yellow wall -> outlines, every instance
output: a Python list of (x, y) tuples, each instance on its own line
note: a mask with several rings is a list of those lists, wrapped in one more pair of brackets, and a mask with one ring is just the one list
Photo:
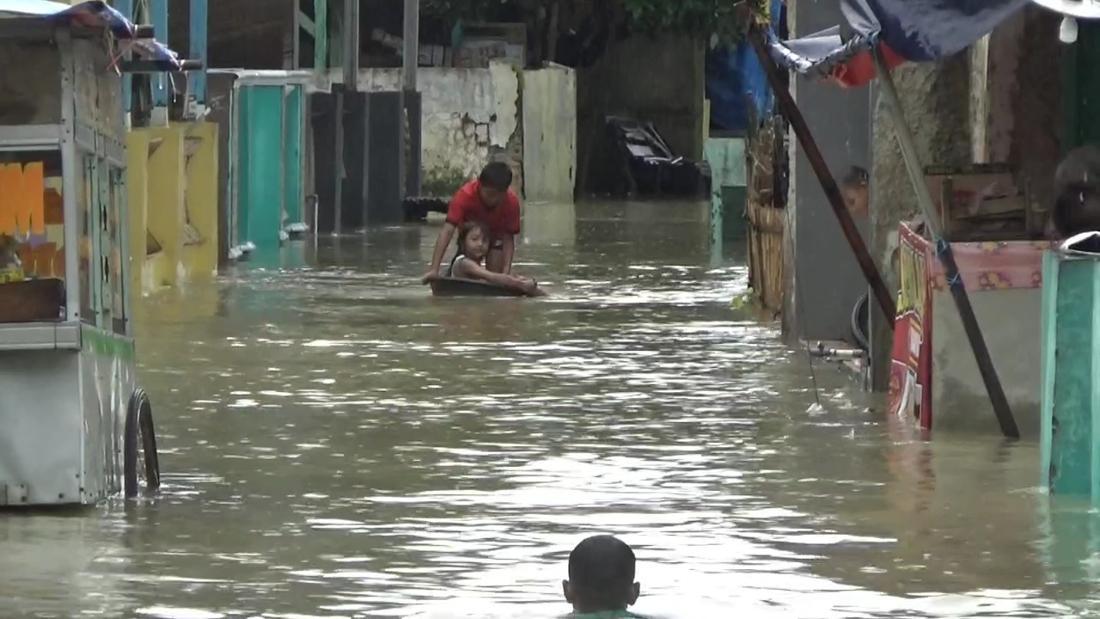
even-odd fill
[(217, 124), (200, 122), (186, 125), (186, 136), (191, 145), (192, 154), (186, 164), (187, 181), (185, 202), (189, 221), (202, 238), (201, 243), (189, 245), (183, 248), (183, 264), (189, 278), (209, 277), (216, 273), (218, 262), (218, 128)]
[[(217, 125), (210, 123), (179, 123), (164, 127), (134, 129), (128, 135), (128, 191), (131, 229), (132, 285), (144, 295), (165, 287), (178, 285), (190, 279), (210, 277), (216, 273), (218, 258), (218, 202), (217, 198), (218, 162)], [(186, 245), (185, 223), (189, 220), (202, 240), (195, 244)], [(162, 247), (160, 252), (148, 256), (146, 231), (152, 234)]]
[[(150, 134), (151, 152), (148, 167), (148, 229), (160, 244), (166, 261), (170, 265), (178, 264), (180, 260), (184, 218), (183, 206), (185, 181), (184, 162), (184, 135), (182, 126), (173, 126), (144, 129)], [(166, 273), (158, 274), (154, 286), (170, 286), (178, 283), (176, 273), (170, 270)]]
[(130, 282), (131, 290), (140, 295), (144, 290), (142, 282), (147, 245), (146, 241), (148, 193), (148, 155), (149, 137), (146, 131), (134, 130), (127, 135), (127, 194), (129, 218)]

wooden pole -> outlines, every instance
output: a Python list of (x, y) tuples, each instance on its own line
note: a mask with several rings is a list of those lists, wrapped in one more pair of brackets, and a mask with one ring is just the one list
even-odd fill
[(961, 276), (950, 243), (943, 238), (935, 205), (924, 178), (924, 173), (910, 128), (906, 121), (903, 108), (890, 72), (878, 48), (873, 53), (888, 111), (895, 125), (895, 136), (900, 147), (911, 183), (917, 195), (917, 200), (923, 214), (926, 226), (936, 245), (936, 253), (944, 269), (946, 278), (1002, 433), (1007, 438), (1019, 438), (1019, 431), (995, 368)]
[(807, 124), (789, 90), (782, 80), (779, 68), (766, 50), (763, 33), (755, 28), (750, 34), (750, 40), (775, 94), (781, 111), (790, 123), (826, 195), (843, 233), (855, 256), (864, 276), (884, 314), (891, 320), (896, 316), (896, 304), (878, 270), (854, 221), (845, 204), (839, 188)]

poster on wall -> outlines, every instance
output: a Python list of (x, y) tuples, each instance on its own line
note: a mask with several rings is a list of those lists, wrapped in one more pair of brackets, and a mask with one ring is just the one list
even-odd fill
[(898, 269), (900, 284), (890, 370), (889, 407), (893, 414), (921, 420), (921, 427), (929, 428), (931, 421), (931, 401), (930, 376), (931, 310), (927, 264), (929, 243), (907, 226), (902, 225), (899, 234)]

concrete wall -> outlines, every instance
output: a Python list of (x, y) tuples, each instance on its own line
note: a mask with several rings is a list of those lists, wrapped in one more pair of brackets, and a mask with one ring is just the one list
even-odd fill
[(578, 183), (584, 192), (598, 191), (604, 186), (600, 181), (611, 174), (604, 163), (609, 160), (604, 154), (609, 150), (604, 119), (607, 115), (622, 115), (653, 122), (676, 154), (699, 160), (703, 156), (705, 80), (704, 42), (687, 37), (667, 35), (656, 38), (638, 35), (615, 43), (595, 65), (578, 72), (578, 146), (579, 160)]
[[(521, 73), (505, 63), (493, 63), (489, 69), (421, 68), (418, 74), (418, 87), (422, 96), (422, 136), (423, 194), (448, 195), (463, 182), (477, 175), (488, 161), (498, 159), (512, 164), (517, 192), (526, 192), (530, 177), (534, 199), (544, 199), (548, 194), (557, 199), (572, 199), (570, 169), (575, 176), (575, 109), (575, 79), (572, 71), (564, 68)], [(399, 91), (401, 87), (401, 69), (372, 68), (360, 70), (358, 88), (365, 92)], [(543, 147), (531, 154), (540, 158), (537, 165), (524, 165), (524, 113), (539, 130), (535, 137)], [(530, 99), (534, 107), (525, 112), (527, 78), (536, 92)], [(341, 76), (333, 71), (329, 77), (339, 84)], [(553, 142), (543, 142), (540, 136), (554, 136)]]
[[(867, 290), (867, 285), (824, 193), (802, 149), (792, 135), (791, 179), (788, 217), (794, 220), (787, 230), (792, 236), (788, 249), (793, 249), (793, 279), (787, 291), (784, 322), (789, 337), (812, 339), (851, 340), (851, 316), (854, 305)], [(851, 164), (869, 168), (870, 152), (869, 89), (841, 89), (832, 84), (798, 78), (791, 83), (794, 95), (833, 174), (840, 181)], [(803, 0), (790, 6), (789, 15), (792, 36), (804, 36), (843, 22), (838, 0)], [(857, 221), (865, 229), (869, 222)]]
[[(452, 192), (457, 184), (476, 175), (489, 159), (491, 149), (504, 150), (520, 122), (518, 102), (518, 78), (510, 68), (507, 73), (486, 69), (422, 68), (417, 77), (423, 103), (423, 184), (425, 193), (439, 192), (447, 188)], [(401, 69), (363, 69), (359, 74), (359, 90), (370, 92), (401, 90)]]
[[(977, 319), (982, 326), (994, 365), (1023, 438), (1033, 440), (1039, 439), (1041, 382), (1041, 325), (1042, 291), (1038, 289), (1012, 289), (1008, 290), (974, 292), (971, 297)], [(987, 393), (951, 295), (945, 291), (933, 293), (933, 364), (932, 368), (933, 432), (962, 430), (991, 434), (998, 433), (997, 422)]]
[(523, 162), (525, 173), (525, 197), (532, 201), (573, 202), (577, 162), (576, 143), (576, 80), (574, 71), (564, 67), (555, 66), (540, 70), (523, 72)]

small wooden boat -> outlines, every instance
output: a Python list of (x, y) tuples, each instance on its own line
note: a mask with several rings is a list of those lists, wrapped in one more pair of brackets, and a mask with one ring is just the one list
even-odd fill
[(446, 277), (434, 280), (431, 284), (433, 295), (439, 297), (523, 297), (528, 295), (516, 289), (481, 281), (459, 278)]

